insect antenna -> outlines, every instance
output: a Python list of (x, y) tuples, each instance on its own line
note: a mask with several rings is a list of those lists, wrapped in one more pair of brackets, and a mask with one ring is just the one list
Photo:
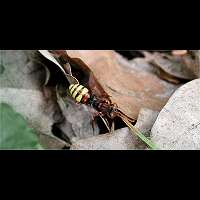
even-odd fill
[(136, 121), (136, 120), (128, 116), (118, 109), (117, 109), (116, 113), (118, 117), (122, 118), (126, 118), (128, 121), (132, 123)]
[(115, 127), (115, 122), (113, 120), (111, 127), (111, 134), (114, 133)]

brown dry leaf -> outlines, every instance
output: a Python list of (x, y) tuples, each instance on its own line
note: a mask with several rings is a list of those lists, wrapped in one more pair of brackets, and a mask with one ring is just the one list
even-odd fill
[(175, 77), (170, 75), (160, 68), (156, 67), (155, 66), (151, 64), (151, 58), (149, 53), (143, 53), (148, 55), (144, 58), (135, 58), (129, 61), (122, 59), (120, 59), (120, 64), (130, 67), (137, 70), (142, 70), (158, 76), (160, 78), (164, 80), (166, 80), (171, 83), (177, 84), (181, 82)]
[(195, 75), (196, 64), (196, 60), (193, 58), (192, 57), (191, 52), (189, 55), (189, 53), (182, 55), (170, 55), (165, 53), (153, 52), (155, 53), (144, 52), (145, 56), (148, 58), (150, 63), (151, 63), (160, 70), (160, 76), (168, 81), (171, 81), (175, 83), (177, 82), (178, 84), (178, 81), (176, 81), (176, 78), (181, 79), (187, 80), (191, 80), (197, 78), (196, 73)]
[(105, 90), (111, 97), (112, 101), (115, 102), (124, 113), (133, 118), (137, 118), (140, 108), (145, 107), (154, 110), (161, 110), (173, 92), (177, 87), (172, 84), (166, 82), (161, 80), (154, 74), (120, 65), (118, 60), (123, 58), (118, 56), (116, 52), (109, 50), (67, 50), (68, 55), (72, 57), (77, 57), (82, 59), (91, 69)]
[(199, 79), (200, 77), (200, 50), (196, 50), (195, 52), (194, 50), (194, 55), (196, 59), (196, 65), (194, 70), (195, 74)]
[(162, 69), (161, 68), (157, 68), (155, 74), (156, 72), (156, 76), (157, 75), (162, 79), (174, 84), (179, 84), (182, 82), (180, 80), (173, 76), (167, 73)]
[(44, 134), (40, 133), (42, 134), (39, 134), (39, 140), (41, 145), (46, 149), (62, 149), (67, 147), (71, 147), (69, 146), (71, 145), (62, 140), (58, 138), (51, 135)]

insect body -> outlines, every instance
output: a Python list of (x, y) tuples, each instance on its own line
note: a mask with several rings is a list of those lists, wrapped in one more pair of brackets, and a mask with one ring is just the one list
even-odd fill
[[(103, 121), (110, 132), (114, 131), (114, 119), (117, 117), (121, 118), (124, 122), (130, 129), (133, 132), (142, 140), (152, 148), (155, 149), (154, 145), (130, 123), (136, 121), (122, 112), (115, 103), (112, 103), (110, 96), (106, 93), (104, 89), (98, 81), (91, 70), (81, 59), (77, 58), (71, 58), (65, 50), (51, 50), (49, 55), (53, 61), (54, 58), (55, 63), (59, 63), (63, 73), (64, 73), (70, 85), (69, 88), (69, 92), (72, 97), (76, 102), (84, 104), (90, 106), (96, 110), (98, 115), (95, 113), (91, 113), (94, 114), (93, 118), (99, 115)], [(110, 121), (113, 124), (110, 128)], [(82, 84), (79, 84), (79, 80), (80, 82)], [(49, 60), (48, 56), (47, 57)]]
[(99, 98), (85, 87), (83, 85), (79, 84), (71, 84), (69, 87), (69, 91), (71, 96), (76, 100), (76, 102), (88, 105), (94, 108), (98, 111), (100, 116), (106, 116), (111, 119), (113, 119), (117, 116), (126, 116), (131, 121), (133, 120), (121, 112), (118, 108), (116, 104), (113, 104), (109, 98)]
[(89, 101), (90, 97), (89, 90), (85, 87), (79, 84), (72, 84), (69, 86), (69, 90), (71, 95), (77, 102), (85, 104)]
[[(103, 117), (105, 119), (111, 119), (112, 122), (115, 117), (125, 118), (130, 122), (134, 122), (135, 120), (129, 117), (119, 110), (117, 105), (111, 101), (110, 96), (106, 93), (104, 89), (101, 85), (96, 78), (94, 74), (91, 70), (81, 59), (77, 58), (71, 58), (67, 53), (65, 50), (51, 50), (50, 52), (53, 56), (60, 64), (62, 67), (63, 65), (63, 70), (66, 71), (65, 75), (67, 78), (69, 83), (70, 83), (69, 90), (70, 94), (75, 101), (90, 106), (96, 110), (99, 116)], [(68, 79), (70, 75), (72, 79), (72, 77), (76, 76), (76, 81), (71, 82), (72, 81)]]

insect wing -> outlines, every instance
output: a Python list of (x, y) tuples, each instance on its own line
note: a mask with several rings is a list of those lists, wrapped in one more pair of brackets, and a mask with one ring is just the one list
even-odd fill
[[(97, 80), (92, 71), (80, 58), (71, 58), (68, 54), (66, 50), (49, 50), (49, 52), (53, 58), (63, 65), (65, 66), (63, 67), (68, 73), (68, 74), (72, 73), (74, 75), (71, 77), (76, 77), (76, 80), (79, 80), (80, 84), (81, 84), (88, 88), (92, 94), (93, 94), (97, 97), (101, 98), (105, 98), (109, 99), (109, 95), (105, 92), (103, 88)], [(66, 69), (70, 66), (71, 71), (70, 71)], [(66, 64), (69, 64), (69, 66), (66, 66)], [(73, 84), (75, 81), (72, 83), (73, 82), (69, 82)]]
[(45, 58), (51, 61), (59, 67), (66, 77), (69, 83), (72, 84), (78, 84), (79, 82), (76, 78), (71, 75), (71, 68), (69, 64), (66, 64), (65, 69), (69, 68), (68, 69), (69, 73), (70, 72), (69, 74), (67, 73), (66, 72), (56, 59), (48, 50), (38, 50)]
[(76, 77), (82, 85), (86, 86), (90, 91), (93, 94), (97, 97), (102, 98), (108, 98), (109, 100), (109, 96), (105, 91), (101, 85), (98, 81), (91, 69), (79, 58), (72, 58), (68, 56), (68, 61), (70, 64), (72, 68), (72, 73), (74, 74), (78, 74)]
[(48, 50), (38, 50), (43, 56), (57, 65), (61, 70), (65, 75), (66, 73), (62, 67), (58, 62), (52, 55)]

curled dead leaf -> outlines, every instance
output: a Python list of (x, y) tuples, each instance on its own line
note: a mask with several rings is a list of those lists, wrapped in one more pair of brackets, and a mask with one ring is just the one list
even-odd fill
[[(51, 51), (45, 50), (38, 50), (44, 57), (52, 62), (58, 66), (60, 70), (65, 76), (71, 85), (72, 84), (78, 84), (79, 82), (73, 75), (72, 77), (71, 70), (71, 66), (68, 64), (70, 63), (68, 63), (63, 66), (62, 67), (60, 63), (59, 65), (59, 63), (56, 59), (55, 55), (51, 53), (49, 52)], [(49, 76), (47, 75), (48, 78), (47, 78), (45, 82), (47, 85), (48, 79), (49, 81)], [(48, 67), (47, 65), (46, 67)]]
[(173, 79), (191, 80), (196, 78), (196, 75), (194, 71), (196, 67), (196, 61), (192, 56), (192, 55), (188, 53), (188, 54), (172, 56), (172, 55), (165, 53), (153, 52), (155, 53), (144, 52), (145, 56), (148, 57), (149, 61), (149, 62), (162, 71), (162, 75), (161, 75), (163, 79), (166, 77), (167, 80), (170, 81), (169, 76), (171, 77), (175, 77)]

